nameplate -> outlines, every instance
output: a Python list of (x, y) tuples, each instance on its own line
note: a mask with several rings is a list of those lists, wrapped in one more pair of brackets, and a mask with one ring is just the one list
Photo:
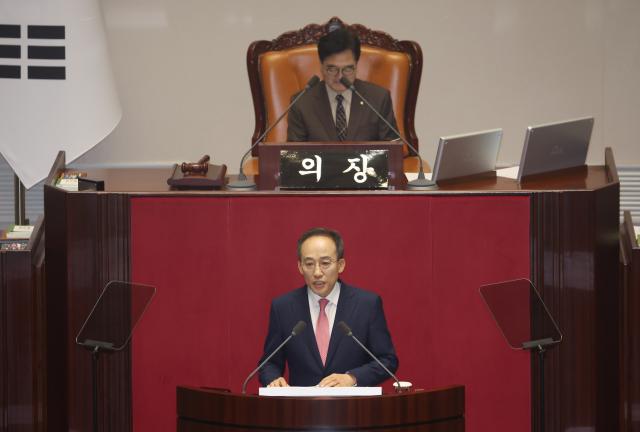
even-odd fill
[(286, 189), (389, 189), (389, 151), (385, 149), (354, 150), (350, 149), (333, 149), (329, 150), (280, 150), (280, 187)]

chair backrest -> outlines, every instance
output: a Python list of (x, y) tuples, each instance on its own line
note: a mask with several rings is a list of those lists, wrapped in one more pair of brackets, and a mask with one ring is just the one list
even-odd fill
[[(347, 27), (359, 36), (362, 46), (361, 55), (358, 65), (357, 77), (389, 89), (399, 130), (403, 136), (417, 148), (418, 139), (415, 133), (414, 122), (415, 109), (422, 70), (422, 52), (417, 42), (396, 40), (386, 33), (371, 30), (359, 24), (347, 25), (335, 17), (323, 25), (311, 24), (300, 30), (284, 33), (272, 41), (255, 41), (248, 47), (247, 64), (253, 99), (256, 125), (252, 139), (252, 144), (264, 132), (269, 124), (275, 121), (288, 105), (292, 96), (302, 89), (311, 76), (320, 74), (320, 63), (317, 52), (317, 41), (336, 25)], [(285, 142), (287, 134), (286, 118), (267, 135), (265, 142)], [(255, 147), (254, 156), (258, 155)]]

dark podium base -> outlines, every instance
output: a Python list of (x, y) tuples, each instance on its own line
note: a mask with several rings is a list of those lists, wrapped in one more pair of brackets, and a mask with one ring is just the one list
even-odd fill
[(245, 395), (216, 390), (182, 387), (177, 387), (178, 424), (177, 432), (260, 431), (308, 431), (325, 430), (356, 431), (371, 430), (380, 431), (461, 432), (465, 430), (464, 413), (464, 386), (455, 386), (428, 391), (420, 390), (406, 393), (367, 397), (332, 398), (328, 397), (308, 398), (262, 397), (254, 395)]

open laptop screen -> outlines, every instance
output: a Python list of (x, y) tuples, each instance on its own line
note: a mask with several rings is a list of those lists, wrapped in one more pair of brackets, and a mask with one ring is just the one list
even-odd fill
[(502, 128), (486, 131), (440, 138), (432, 177), (433, 181), (449, 180), (494, 171), (502, 135)]
[(518, 182), (523, 181), (527, 176), (581, 166), (585, 164), (594, 121), (593, 117), (584, 118), (543, 125), (528, 127), (518, 173)]

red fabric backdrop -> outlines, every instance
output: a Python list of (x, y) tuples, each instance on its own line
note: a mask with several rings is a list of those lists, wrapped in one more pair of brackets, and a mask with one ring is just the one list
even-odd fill
[[(239, 392), (243, 379), (257, 364), (266, 332), (270, 298), (304, 284), (296, 268), (296, 239), (304, 230), (318, 225), (338, 229), (345, 239), (347, 264), (343, 281), (379, 293), (383, 298), (386, 315), (401, 364), (397, 375), (422, 389), (463, 383), (466, 387), (466, 422), (468, 431), (530, 431), (530, 363), (528, 353), (510, 350), (477, 291), (482, 284), (530, 276), (529, 240), (530, 199), (520, 196), (319, 196), (243, 197), (151, 197), (131, 198), (132, 281), (156, 285), (158, 293), (135, 333), (133, 341), (133, 411), (135, 432), (175, 431), (175, 389), (177, 385), (227, 387)], [(257, 391), (255, 380), (248, 390)]]

